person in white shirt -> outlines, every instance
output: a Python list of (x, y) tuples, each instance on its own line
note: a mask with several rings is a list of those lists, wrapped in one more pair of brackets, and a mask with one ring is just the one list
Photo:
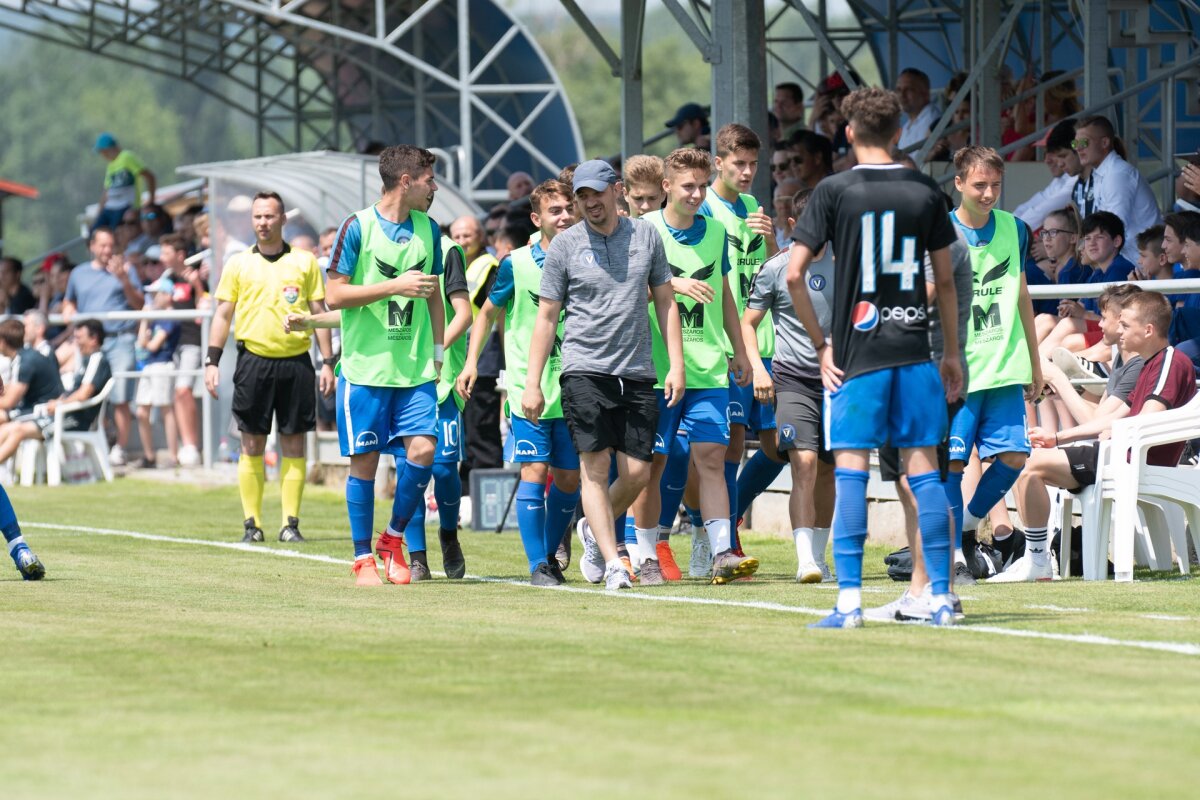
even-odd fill
[(927, 74), (916, 68), (907, 68), (902, 70), (897, 80), (896, 89), (904, 115), (902, 119), (901, 135), (897, 146), (903, 150), (926, 139), (939, 117), (939, 109), (930, 102), (931, 94), (930, 80)]
[(1136, 237), (1144, 230), (1163, 221), (1153, 193), (1146, 180), (1135, 167), (1127, 162), (1118, 151), (1118, 143), (1112, 123), (1103, 116), (1092, 116), (1077, 123), (1073, 145), (1082, 165), (1093, 168), (1092, 185), (1095, 211), (1108, 211), (1120, 218), (1126, 227), (1126, 237), (1121, 254), (1134, 263), (1137, 259)]
[(1062, 121), (1035, 145), (1045, 149), (1044, 162), (1049, 170), (1052, 178), (1049, 184), (1013, 211), (1014, 216), (1022, 220), (1034, 231), (1039, 230), (1049, 214), (1071, 204), (1072, 194), (1077, 178), (1069, 172), (1060, 154), (1071, 150), (1071, 143), (1075, 136), (1074, 121)]

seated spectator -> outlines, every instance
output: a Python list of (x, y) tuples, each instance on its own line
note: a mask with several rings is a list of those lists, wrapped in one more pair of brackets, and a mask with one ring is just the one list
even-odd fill
[(813, 189), (822, 179), (834, 173), (834, 147), (829, 138), (812, 131), (804, 130), (797, 133), (788, 141), (793, 154), (792, 167), (792, 175), (802, 183), (804, 188)]
[(534, 182), (531, 176), (526, 172), (522, 171), (518, 171), (511, 174), (508, 178), (506, 183), (506, 187), (509, 202), (513, 202), (528, 197), (534, 187)]
[[(1078, 98), (1078, 91), (1075, 81), (1068, 80), (1042, 90), (1044, 117), (1039, 122), (1036, 118), (1037, 94), (1032, 95), (1018, 103), (1011, 117), (1012, 124), (1002, 132), (1002, 145), (1007, 145), (1033, 133), (1036, 129), (1065, 122), (1072, 126), (1072, 134), (1068, 139), (1068, 144), (1073, 135), (1074, 122), (1068, 119), (1082, 110)], [(1039, 79), (1031, 70), (1014, 89), (1019, 94), (1028, 91), (1040, 82), (1044, 83), (1062, 75), (1062, 71), (1049, 71)], [(1045, 146), (1039, 143), (1018, 148), (1007, 157), (1012, 161), (1033, 161), (1035, 154), (1034, 148)]]
[[(1027, 531), (1045, 533), (1048, 524), (1050, 505), (1047, 487), (1061, 487), (1075, 492), (1097, 481), (1099, 437), (1110, 432), (1113, 422), (1124, 417), (1158, 412), (1181, 407), (1195, 396), (1195, 371), (1190, 360), (1178, 354), (1167, 342), (1167, 331), (1171, 326), (1172, 310), (1167, 298), (1156, 292), (1140, 292), (1132, 295), (1124, 304), (1119, 319), (1119, 345), (1123, 352), (1140, 356), (1144, 363), (1132, 392), (1121, 404), (1109, 404), (1106, 414), (1097, 413), (1091, 420), (1058, 432), (1035, 427), (1028, 433), (1034, 449), (1014, 489), (1021, 518), (1025, 521)], [(1147, 463), (1157, 466), (1177, 466), (1184, 451), (1185, 443), (1158, 445), (1148, 450)], [(1044, 556), (1044, 562), (1024, 565), (1029, 580), (1045, 580), (1051, 577), (1048, 556)]]
[(779, 134), (780, 139), (786, 140), (798, 131), (804, 129), (804, 117), (805, 113), (803, 88), (798, 83), (792, 82), (777, 83), (774, 89), (772, 109), (780, 129)]
[[(776, 185), (780, 181), (793, 177), (793, 161), (795, 154), (790, 145), (785, 141), (773, 150), (770, 163), (771, 179)], [(625, 175), (628, 176), (628, 165), (626, 165)]]
[(951, 122), (951, 127), (963, 126), (946, 134), (934, 146), (928, 156), (928, 161), (950, 161), (957, 151), (970, 144), (973, 138), (970, 125), (972, 96), (968, 94), (954, 111)]
[[(1014, 210), (1013, 214), (1024, 221), (1035, 231), (1042, 227), (1047, 215), (1070, 204), (1072, 192), (1076, 177), (1068, 172), (1062, 156), (1063, 152), (1072, 152), (1070, 144), (1074, 137), (1074, 126), (1072, 121), (1064, 121), (1055, 126), (1037, 145), (1045, 149), (1044, 162), (1051, 176), (1049, 184)], [(1078, 165), (1077, 156), (1074, 163)]]
[[(44, 260), (41, 271), (47, 276), (38, 293), (39, 300), (38, 309), (45, 317), (62, 312), (71, 270), (73, 266), (63, 253), (53, 253)], [(67, 329), (63, 326), (51, 326), (47, 331), (47, 336), (57, 348), (67, 337)]]
[(1083, 166), (1094, 168), (1091, 179), (1094, 208), (1088, 211), (1110, 212), (1122, 221), (1125, 235), (1120, 253), (1131, 263), (1137, 258), (1136, 236), (1147, 228), (1163, 222), (1152, 190), (1137, 168), (1127, 162), (1117, 151), (1119, 144), (1111, 122), (1103, 116), (1094, 116), (1077, 123), (1074, 147)]
[(665, 123), (665, 127), (674, 130), (679, 147), (692, 146), (706, 150), (711, 148), (711, 133), (707, 110), (698, 103), (687, 103), (677, 109), (673, 117)]
[(47, 326), (47, 319), (40, 311), (33, 309), (28, 311), (23, 315), (24, 337), (25, 346), (34, 350), (47, 357), (53, 357), (53, 349), (46, 337)]
[(12, 379), (4, 388), (4, 392), (0, 396), (0, 422), (5, 422), (33, 412), (34, 407), (62, 394), (62, 385), (57, 364), (54, 360), (25, 345), (25, 326), (20, 320), (8, 319), (0, 323), (0, 354), (12, 360)]
[(99, 211), (92, 228), (104, 227), (112, 228), (122, 221), (127, 210), (137, 210), (142, 204), (141, 196), (143, 191), (148, 195), (148, 203), (154, 203), (156, 191), (156, 177), (135, 154), (122, 148), (111, 133), (101, 133), (97, 138), (94, 149), (107, 163), (98, 207)]
[[(163, 421), (171, 464), (178, 464), (178, 438), (173, 407), (173, 381), (174, 359), (180, 336), (180, 323), (170, 320), (142, 320), (139, 328), (137, 344), (143, 365), (136, 392), (137, 422), (144, 455), (134, 466), (138, 468), (156, 468), (156, 461), (151, 416), (153, 409), (157, 408)], [(153, 310), (171, 310), (174, 296), (174, 282), (165, 277), (146, 290), (153, 295)]]
[[(846, 132), (847, 121), (841, 111), (841, 104), (845, 97), (849, 95), (850, 89), (840, 73), (835, 72), (825, 77), (818, 86), (813, 102), (809, 127), (815, 132), (823, 135), (832, 142), (833, 158), (833, 171), (841, 171), (853, 166), (853, 158)], [(851, 74), (856, 83), (862, 86), (862, 80), (857, 74)]]
[(895, 87), (904, 115), (902, 119), (901, 135), (897, 145), (901, 150), (912, 152), (927, 138), (940, 116), (940, 110), (931, 101), (931, 90), (930, 79), (926, 73), (918, 69), (909, 67), (901, 71)]
[[(101, 350), (104, 337), (104, 327), (96, 320), (83, 320), (74, 327), (74, 340), (80, 354), (78, 365), (72, 380), (73, 390), (56, 395), (33, 407), (31, 411), (15, 418), (10, 422), (0, 426), (0, 462), (6, 461), (15, 454), (21, 442), (27, 439), (43, 440), (53, 427), (56, 408), (61, 403), (83, 402), (90, 399), (100, 392), (112, 377), (111, 370)], [(64, 430), (90, 430), (100, 412), (98, 405), (65, 414), (63, 421)]]
[(23, 265), (20, 260), (10, 257), (2, 257), (0, 261), (0, 308), (5, 313), (12, 315), (22, 315), (27, 311), (37, 307), (37, 299), (31, 289), (22, 282)]
[[(1168, 259), (1163, 248), (1164, 225), (1155, 225), (1137, 235), (1137, 244), (1139, 256), (1135, 273), (1136, 277), (1141, 280), (1161, 280), (1174, 278), (1174, 265)], [(1168, 295), (1169, 300), (1175, 305), (1175, 299)]]
[(1183, 168), (1175, 183), (1177, 197), (1174, 209), (1176, 211), (1185, 211), (1200, 212), (1200, 154), (1194, 154), (1188, 158), (1188, 162)]
[(1078, 246), (1080, 223), (1077, 213), (1072, 206), (1066, 206), (1048, 214), (1043, 221), (1043, 225), (1038, 233), (1043, 257), (1042, 265), (1047, 274), (1052, 275), (1057, 284), (1085, 283), (1090, 270), (1081, 264), (1076, 257)]
[(1193, 277), (1184, 274), (1187, 269), (1184, 248), (1184, 235), (1189, 228), (1200, 223), (1200, 212), (1181, 211), (1165, 215), (1163, 226), (1162, 246), (1164, 255), (1172, 265), (1175, 277)]

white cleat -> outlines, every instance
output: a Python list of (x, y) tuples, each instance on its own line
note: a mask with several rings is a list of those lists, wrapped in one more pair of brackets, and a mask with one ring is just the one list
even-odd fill
[(623, 589), (633, 589), (628, 573), (622, 564), (615, 564), (611, 567), (606, 569), (603, 574), (603, 580), (605, 584), (605, 590), (612, 591)]
[(818, 565), (822, 574), (822, 583), (831, 583), (836, 581), (836, 578), (827, 563), (822, 561)]
[(912, 619), (928, 619), (930, 615), (929, 604), (929, 598), (921, 596), (914, 597), (906, 590), (899, 598), (882, 606), (863, 610), (863, 616), (866, 620), (884, 622), (893, 622)]
[(689, 576), (693, 578), (711, 578), (713, 557), (707, 532), (701, 527), (692, 529), (692, 549), (689, 564)]
[(582, 576), (590, 583), (597, 584), (605, 579), (605, 562), (590, 528), (586, 518), (581, 518), (576, 527), (577, 535), (583, 548), (583, 553), (579, 561), (579, 565)]
[(1043, 563), (1039, 566), (1035, 564), (1031, 555), (1027, 553), (1014, 562), (1003, 572), (990, 578), (987, 583), (1039, 582), (1053, 580), (1054, 575), (1051, 560), (1048, 553)]
[(799, 566), (796, 576), (797, 583), (806, 584), (819, 583), (823, 581), (823, 573), (820, 567), (812, 561)]

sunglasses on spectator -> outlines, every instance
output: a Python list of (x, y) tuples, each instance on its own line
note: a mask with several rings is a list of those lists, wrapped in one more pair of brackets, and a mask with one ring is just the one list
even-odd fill
[(1044, 240), (1050, 240), (1061, 234), (1069, 234), (1074, 232), (1064, 229), (1042, 229), (1039, 234), (1039, 237)]
[(1076, 150), (1088, 147), (1090, 142), (1089, 138), (1081, 137), (1072, 140), (1070, 144), (1072, 148)]
[(791, 166), (792, 162), (790, 159), (789, 161), (782, 163), (776, 164), (772, 164), (771, 167), (772, 171), (781, 171), (787, 169)]

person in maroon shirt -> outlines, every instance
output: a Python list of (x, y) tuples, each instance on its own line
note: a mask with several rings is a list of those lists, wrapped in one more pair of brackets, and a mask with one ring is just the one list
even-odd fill
[[(1029, 436), (1034, 449), (1014, 489), (1021, 517), (1029, 532), (1042, 532), (1046, 530), (1050, 509), (1047, 486), (1077, 491), (1095, 483), (1100, 437), (1107, 438), (1114, 421), (1128, 416), (1160, 412), (1186, 405), (1196, 395), (1195, 372), (1191, 361), (1168, 344), (1167, 337), (1172, 315), (1171, 303), (1159, 292), (1141, 292), (1130, 297), (1123, 306), (1119, 322), (1121, 351), (1140, 355), (1145, 362), (1136, 384), (1125, 405), (1082, 424), (1056, 433), (1040, 428), (1030, 429)], [(1184, 443), (1160, 445), (1149, 450), (1147, 460), (1150, 465), (1176, 466), (1186, 448)]]

